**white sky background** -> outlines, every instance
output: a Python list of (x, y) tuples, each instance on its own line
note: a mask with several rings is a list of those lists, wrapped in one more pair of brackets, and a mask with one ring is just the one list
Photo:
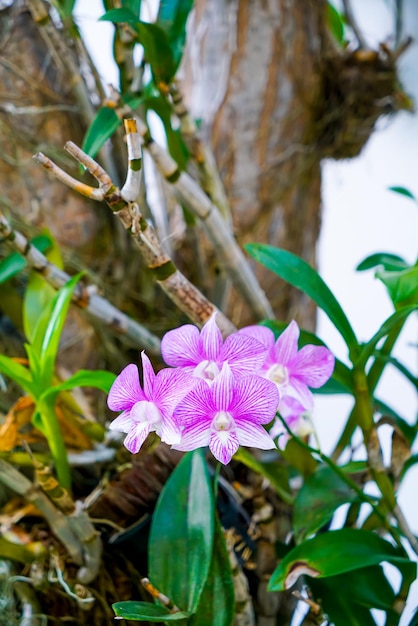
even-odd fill
[[(318, 260), (320, 273), (343, 307), (359, 339), (367, 342), (393, 310), (383, 284), (375, 278), (373, 270), (357, 273), (354, 268), (362, 260), (374, 252), (388, 252), (397, 254), (412, 264), (416, 261), (418, 237), (418, 206), (410, 200), (387, 190), (394, 185), (406, 187), (418, 198), (418, 115), (401, 112), (393, 118), (380, 120), (376, 131), (359, 157), (345, 161), (328, 161), (323, 164), (323, 218), (318, 250)], [(96, 20), (104, 12), (101, 0), (78, 0), (75, 15), (105, 83), (119, 84), (111, 52), (112, 24)], [(351, 0), (362, 32), (370, 45), (376, 47), (381, 40), (391, 43), (389, 38), (393, 31), (392, 7), (394, 3), (389, 0)], [(325, 452), (329, 452), (337, 440), (351, 406), (350, 398), (316, 396), (315, 422), (320, 442)], [(390, 365), (378, 388), (378, 395), (411, 423), (416, 422), (418, 406), (416, 392)], [(418, 105), (418, 0), (404, 0), (404, 33), (413, 35), (416, 41), (402, 58), (400, 65), (401, 78), (406, 92), (412, 96)], [(418, 535), (418, 467), (409, 470), (399, 495), (399, 502), (413, 531)], [(411, 344), (418, 342), (418, 322), (416, 318), (409, 321), (399, 340), (394, 354), (417, 375), (417, 350)], [(319, 312), (317, 333), (341, 360), (346, 361), (347, 355), (342, 340), (324, 314)], [(418, 582), (411, 592), (401, 626), (407, 625), (418, 602)], [(384, 441), (385, 453), (390, 455), (389, 430)]]

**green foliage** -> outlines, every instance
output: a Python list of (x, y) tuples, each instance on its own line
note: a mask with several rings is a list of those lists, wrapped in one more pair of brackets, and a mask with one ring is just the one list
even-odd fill
[(416, 198), (412, 192), (406, 188), (401, 186), (394, 186), (387, 188), (391, 191), (398, 194), (413, 200), (413, 201), (417, 202)]
[(166, 32), (173, 58), (175, 70), (179, 66), (183, 52), (186, 36), (186, 23), (191, 10), (193, 6), (193, 0), (164, 0), (160, 2), (157, 20), (157, 24)]
[(117, 617), (130, 620), (141, 620), (149, 622), (167, 623), (175, 621), (180, 621), (190, 616), (190, 612), (180, 612), (170, 613), (169, 610), (162, 606), (146, 602), (130, 601), (126, 601), (124, 602), (118, 602), (113, 604), (112, 607)]
[(329, 467), (321, 465), (317, 467), (314, 473), (307, 477), (295, 500), (293, 516), (293, 525), (296, 543), (300, 543), (318, 531), (329, 522), (340, 505), (357, 501), (359, 496), (348, 484)]
[(82, 148), (87, 154), (94, 158), (104, 144), (114, 133), (122, 123), (122, 121), (117, 115), (114, 109), (105, 106), (99, 109), (86, 134), (83, 141)]
[(304, 292), (325, 312), (335, 327), (340, 332), (350, 351), (357, 352), (359, 344), (352, 328), (344, 312), (332, 292), (319, 275), (306, 261), (285, 250), (262, 244), (247, 244), (246, 249), (250, 255), (283, 279)]
[(346, 528), (318, 535), (293, 548), (282, 560), (272, 574), (269, 584), (269, 591), (281, 591), (291, 588), (301, 575), (306, 575), (317, 578), (328, 577), (352, 571), (361, 570), (361, 568), (380, 564), (384, 560), (397, 566), (411, 563), (403, 550), (394, 546), (374, 533), (363, 530)]
[(344, 16), (340, 13), (337, 10), (331, 2), (327, 2), (327, 22), (329, 29), (337, 43), (342, 47), (345, 41), (345, 31)]
[[(196, 611), (209, 571), (212, 555), (214, 528), (214, 507), (212, 486), (202, 451), (198, 450), (186, 455), (179, 464), (162, 491), (154, 513), (149, 540), (149, 574), (151, 582), (166, 595), (181, 609), (186, 609), (192, 612)], [(183, 556), (174, 560), (169, 557), (173, 553)]]
[[(27, 265), (26, 259), (16, 252), (12, 252), (0, 261), (0, 284), (1, 284), (14, 277), (24, 269)], [(30, 243), (41, 252), (46, 252), (51, 246), (51, 238), (46, 235), (40, 235), (31, 239)]]

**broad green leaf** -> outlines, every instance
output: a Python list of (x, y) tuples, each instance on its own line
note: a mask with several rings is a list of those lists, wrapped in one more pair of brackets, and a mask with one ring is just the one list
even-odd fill
[(46, 321), (42, 319), (40, 324), (36, 327), (33, 338), (32, 347), (36, 350), (39, 360), (41, 371), (42, 382), (45, 388), (51, 385), (55, 361), (58, 350), (61, 335), (73, 293), (82, 274), (78, 274), (68, 281), (56, 294), (52, 303), (51, 311)]
[(326, 466), (319, 466), (305, 481), (296, 498), (293, 516), (293, 525), (297, 543), (300, 543), (313, 534), (330, 521), (335, 511), (340, 505), (356, 501), (358, 497), (354, 490), (349, 486), (330, 468)]
[(138, 21), (138, 17), (135, 13), (131, 8), (125, 6), (125, 7), (113, 9), (108, 10), (104, 15), (99, 18), (99, 21), (110, 21), (114, 23), (128, 23), (136, 25)]
[(341, 45), (343, 44), (344, 40), (344, 23), (341, 15), (331, 3), (327, 1), (327, 23), (330, 30), (336, 41)]
[(333, 294), (318, 273), (304, 260), (288, 251), (263, 244), (248, 244), (244, 246), (250, 255), (281, 278), (305, 293), (325, 312), (344, 339), (350, 351), (358, 352), (358, 342), (351, 326), (343, 310)]
[(400, 186), (393, 186), (388, 188), (388, 191), (389, 190), (396, 193), (400, 195), (402, 195), (415, 201), (417, 201), (414, 195), (411, 191), (404, 187)]
[(173, 78), (176, 69), (167, 34), (164, 30), (155, 24), (143, 22), (137, 22), (136, 27), (139, 43), (144, 47), (144, 55), (145, 61), (149, 63), (154, 80), (157, 86), (161, 83), (169, 84)]
[(378, 351), (372, 354), (377, 360), (381, 360), (388, 364), (390, 364), (398, 370), (405, 378), (411, 382), (414, 387), (418, 388), (418, 377), (414, 376), (414, 374), (403, 364), (397, 359), (391, 356), (381, 355)]
[(142, 1), (140, 0), (122, 0), (122, 7), (130, 10), (135, 17), (136, 15), (139, 20), (139, 18)]
[(410, 304), (418, 303), (418, 266), (414, 266), (400, 271), (377, 271), (375, 276), (383, 282), (395, 307), (404, 306)]
[(368, 531), (347, 528), (317, 535), (292, 549), (282, 560), (272, 574), (268, 587), (269, 591), (280, 591), (291, 588), (301, 575), (305, 575), (322, 578), (336, 575), (370, 566), (379, 564), (384, 561), (395, 564), (400, 563), (410, 563), (409, 559), (404, 556), (404, 552), (376, 534)]
[[(35, 330), (40, 323), (40, 319), (48, 317), (49, 313), (48, 306), (49, 308), (56, 293), (54, 288), (46, 282), (44, 278), (34, 271), (31, 271), (24, 295), (23, 306), (23, 327), (26, 338), (32, 343)], [(46, 253), (47, 259), (59, 268), (63, 269), (63, 262), (60, 248), (57, 243), (49, 232), (46, 233), (50, 244)]]
[(298, 444), (292, 437), (288, 442), (285, 449), (281, 451), (281, 455), (288, 463), (305, 477), (309, 476), (316, 470), (318, 463), (313, 457), (310, 452)]
[(112, 606), (116, 616), (128, 620), (140, 620), (148, 622), (172, 622), (187, 619), (191, 613), (185, 612), (170, 613), (165, 607), (147, 602), (135, 601), (116, 602)]
[(114, 133), (122, 123), (122, 121), (117, 115), (114, 109), (105, 106), (99, 109), (84, 138), (82, 149), (93, 158), (96, 155), (104, 144)]
[[(350, 368), (338, 359), (335, 359), (335, 365), (332, 377), (327, 383), (320, 388), (312, 391), (319, 394), (334, 393), (352, 393), (353, 387), (352, 373)], [(299, 348), (309, 344), (328, 347), (321, 339), (314, 334), (301, 328), (300, 335), (298, 344)], [(282, 322), (275, 320), (264, 320), (259, 324), (269, 328), (275, 333), (276, 340), (288, 325), (288, 323)]]
[(173, 55), (174, 63), (176, 70), (180, 62), (184, 48), (186, 36), (186, 23), (191, 10), (193, 6), (193, 0), (165, 0), (160, 2), (157, 20), (157, 25), (161, 27), (167, 34), (171, 50)]
[(72, 376), (63, 382), (48, 388), (41, 396), (45, 399), (52, 395), (57, 394), (62, 391), (71, 390), (77, 387), (93, 387), (101, 390), (106, 393), (108, 393), (117, 375), (104, 370), (97, 370), (93, 371), (85, 370), (79, 370)]
[(207, 579), (212, 557), (214, 529), (214, 511), (213, 490), (202, 450), (196, 450), (185, 455), (171, 475), (160, 494), (152, 520), (149, 542), (149, 576), (152, 583), (181, 609), (195, 612)]
[(294, 498), (290, 490), (288, 479), (279, 469), (284, 466), (279, 465), (279, 461), (276, 463), (264, 463), (255, 458), (247, 449), (240, 447), (234, 455), (234, 460), (241, 462), (247, 467), (255, 472), (268, 479), (271, 485), (281, 497), (283, 501), (289, 504), (293, 504)]
[(370, 613), (371, 607), (386, 611), (391, 615), (396, 615), (392, 608), (395, 597), (394, 591), (388, 582), (380, 565), (376, 565), (351, 572), (323, 579), (309, 579), (309, 584), (315, 596), (321, 599), (321, 605), (335, 626), (361, 626), (376, 625)]
[(30, 371), (19, 363), (4, 355), (0, 355), (0, 372), (1, 372), (19, 384), (26, 393), (32, 397), (34, 397), (36, 388)]
[(376, 253), (367, 257), (361, 262), (357, 265), (356, 270), (359, 271), (365, 271), (376, 267), (381, 265), (388, 271), (392, 271), (401, 270), (407, 268), (408, 264), (402, 258), (397, 255), (392, 254), (388, 253)]
[(166, 98), (160, 95), (154, 95), (144, 99), (144, 103), (147, 109), (155, 112), (160, 118), (163, 124), (166, 133), (168, 149), (171, 155), (175, 160), (180, 168), (185, 171), (189, 155), (186, 147), (183, 141), (180, 131), (172, 129), (172, 110)]
[(398, 324), (404, 321), (412, 313), (418, 311), (418, 304), (410, 306), (402, 307), (393, 314), (382, 324), (380, 328), (370, 340), (361, 347), (361, 350), (356, 365), (365, 365), (367, 361), (374, 351), (378, 342), (389, 334), (392, 329), (396, 328)]
[(191, 618), (189, 622), (190, 626), (232, 626), (234, 615), (234, 586), (230, 562), (223, 532), (219, 521), (216, 517), (215, 524), (215, 531), (212, 561), (208, 577), (199, 602), (196, 612)]
[[(27, 265), (26, 259), (17, 252), (13, 252), (0, 261), (0, 284), (13, 277), (24, 269)], [(51, 244), (50, 238), (44, 235), (40, 235), (40, 236), (33, 238), (30, 243), (39, 250), (43, 252), (49, 248)]]

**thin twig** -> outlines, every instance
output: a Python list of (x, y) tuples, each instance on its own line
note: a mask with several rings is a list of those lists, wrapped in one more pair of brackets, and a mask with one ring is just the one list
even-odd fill
[(361, 32), (359, 28), (351, 6), (350, 0), (343, 0), (343, 4), (345, 16), (347, 21), (349, 25), (353, 31), (357, 39), (359, 46), (359, 48), (363, 49), (367, 49), (369, 47)]
[[(104, 298), (95, 293), (94, 286), (84, 286), (78, 282), (73, 293), (72, 300), (75, 304), (114, 332), (122, 335), (134, 346), (141, 346), (153, 355), (160, 355), (160, 340), (140, 324), (120, 311)], [(58, 290), (69, 281), (72, 277), (52, 263), (18, 231), (14, 230), (0, 210), (0, 232), (9, 246), (18, 252), (24, 257), (31, 268), (43, 277), (53, 287)]]
[(118, 187), (112, 183), (111, 179), (102, 167), (72, 142), (67, 142), (65, 149), (95, 177), (99, 184), (98, 189), (83, 184), (79, 184), (47, 157), (41, 153), (34, 156), (35, 160), (48, 169), (62, 182), (93, 199), (103, 199), (122, 223), (125, 229), (130, 231), (135, 243), (140, 250), (147, 266), (154, 275), (156, 281), (170, 298), (192, 321), (201, 326), (216, 312), (218, 324), (225, 336), (234, 332), (235, 328), (228, 318), (221, 313), (175, 266), (170, 258), (163, 248), (152, 226), (143, 218), (136, 203), (124, 200)]

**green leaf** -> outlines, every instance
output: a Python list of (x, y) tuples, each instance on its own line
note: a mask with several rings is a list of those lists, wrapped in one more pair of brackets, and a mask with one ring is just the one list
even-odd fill
[(151, 622), (170, 622), (183, 620), (189, 617), (190, 613), (184, 612), (170, 613), (165, 607), (147, 602), (135, 601), (126, 601), (124, 602), (118, 602), (113, 604), (112, 607), (117, 617), (129, 620), (141, 620)]
[(344, 43), (344, 33), (345, 29), (343, 20), (340, 14), (329, 1), (327, 4), (327, 20), (328, 26), (332, 34), (337, 42), (341, 45)]
[(138, 16), (128, 7), (121, 8), (111, 9), (99, 18), (99, 21), (110, 21), (114, 23), (128, 23), (136, 25), (138, 21)]
[[(55, 289), (45, 281), (43, 277), (34, 271), (29, 274), (29, 279), (26, 288), (23, 303), (23, 328), (27, 339), (32, 342), (35, 329), (39, 325), (41, 317), (46, 318), (49, 314), (49, 308), (56, 293)], [(50, 233), (46, 233), (49, 239), (49, 247), (46, 255), (47, 259), (61, 269), (63, 268), (63, 262), (61, 252), (59, 246)]]
[(71, 17), (74, 8), (75, 2), (77, 0), (56, 0), (56, 1), (52, 3), (58, 5), (58, 9), (61, 16), (61, 17), (66, 18)]
[(283, 474), (280, 470), (283, 466), (278, 463), (264, 463), (255, 458), (250, 451), (240, 447), (234, 455), (234, 460), (241, 462), (247, 467), (255, 472), (268, 479), (271, 485), (281, 497), (283, 501), (291, 505), (294, 503), (294, 498), (289, 488), (288, 477)]
[(388, 187), (388, 190), (404, 196), (413, 200), (416, 202), (417, 201), (414, 195), (411, 191), (404, 187), (400, 186), (391, 186), (393, 187)]
[(296, 498), (293, 516), (293, 525), (296, 538), (296, 543), (300, 543), (313, 534), (330, 521), (337, 508), (343, 504), (355, 502), (359, 498), (354, 490), (349, 486), (330, 468), (326, 466), (319, 466), (314, 473), (307, 477)]
[(60, 338), (73, 293), (82, 274), (78, 274), (66, 283), (56, 294), (52, 302), (51, 312), (46, 319), (42, 318), (35, 330), (32, 343), (32, 347), (36, 352), (39, 358), (41, 373), (42, 384), (45, 389), (51, 385), (55, 361), (58, 350)]
[(195, 612), (207, 579), (212, 557), (214, 526), (214, 511), (213, 490), (202, 450), (196, 450), (185, 455), (171, 475), (160, 494), (152, 520), (149, 542), (149, 574), (151, 582), (180, 608)]
[[(0, 261), (0, 284), (13, 277), (24, 269), (27, 265), (26, 259), (17, 252), (13, 252)], [(40, 236), (33, 238), (30, 243), (39, 250), (43, 252), (51, 246), (51, 242), (50, 238), (44, 235), (40, 235)]]
[(269, 591), (281, 591), (291, 588), (302, 574), (320, 578), (332, 576), (374, 565), (377, 565), (384, 561), (395, 564), (400, 563), (410, 563), (401, 550), (372, 532), (362, 530), (346, 528), (321, 534), (297, 546), (286, 555), (272, 574), (268, 587)]
[(357, 265), (356, 270), (359, 271), (365, 271), (381, 265), (386, 269), (384, 270), (393, 271), (400, 270), (404, 269), (408, 267), (407, 263), (402, 258), (397, 255), (382, 252), (373, 254), (367, 257), (361, 262)]
[(31, 372), (19, 363), (4, 355), (0, 355), (0, 372), (1, 372), (19, 384), (27, 394), (34, 398), (36, 394), (36, 387), (33, 381)]
[(321, 605), (325, 612), (336, 626), (361, 626), (376, 625), (372, 617), (369, 610), (375, 608), (394, 614), (391, 606), (395, 599), (394, 591), (388, 582), (381, 567), (377, 565), (369, 567), (324, 579), (309, 579), (309, 584), (315, 596), (321, 599)]
[(141, 0), (122, 0), (122, 7), (130, 10), (133, 15), (137, 16), (137, 19), (139, 19), (140, 12), (142, 3)]
[(383, 282), (387, 289), (390, 297), (396, 307), (403, 306), (409, 304), (418, 303), (418, 266), (414, 266), (400, 271), (377, 271), (375, 275)]
[(418, 304), (410, 306), (407, 306), (400, 309), (390, 316), (382, 325), (375, 335), (366, 343), (362, 347), (357, 361), (357, 365), (364, 365), (373, 353), (379, 341), (390, 333), (392, 329), (402, 322), (412, 313), (418, 310)]
[(172, 129), (172, 110), (166, 98), (159, 95), (144, 98), (144, 103), (146, 108), (155, 112), (160, 118), (163, 124), (166, 133), (168, 149), (171, 155), (175, 160), (180, 168), (185, 171), (189, 155), (186, 147), (183, 141), (180, 131)]
[(320, 276), (307, 262), (290, 252), (264, 244), (248, 244), (244, 246), (251, 256), (289, 283), (306, 293), (327, 315), (344, 339), (350, 351), (358, 351), (358, 343), (353, 330), (344, 312), (335, 297)]
[(82, 150), (94, 158), (104, 144), (114, 133), (122, 123), (122, 121), (117, 115), (114, 109), (107, 107), (102, 107), (97, 113), (85, 135), (82, 147)]
[(137, 22), (136, 28), (139, 43), (144, 47), (144, 60), (150, 64), (151, 69), (154, 80), (157, 86), (161, 83), (169, 84), (173, 78), (176, 69), (167, 34), (164, 30), (155, 24), (143, 22)]
[(215, 531), (212, 562), (207, 580), (201, 596), (199, 604), (195, 613), (190, 620), (190, 626), (232, 626), (234, 615), (234, 586), (230, 562), (222, 529), (219, 521), (216, 517), (215, 526)]
[(87, 370), (79, 370), (71, 377), (59, 384), (48, 388), (42, 395), (42, 399), (45, 399), (52, 395), (57, 394), (62, 391), (71, 390), (77, 387), (93, 387), (101, 390), (106, 393), (108, 393), (117, 375), (104, 370), (97, 370), (93, 371)]
[(186, 38), (186, 23), (191, 10), (193, 6), (193, 0), (162, 0), (160, 3), (157, 21), (157, 25), (161, 27), (167, 34), (174, 61), (175, 69), (179, 66), (183, 52)]
[(409, 626), (418, 626), (418, 609), (417, 609), (408, 625)]

